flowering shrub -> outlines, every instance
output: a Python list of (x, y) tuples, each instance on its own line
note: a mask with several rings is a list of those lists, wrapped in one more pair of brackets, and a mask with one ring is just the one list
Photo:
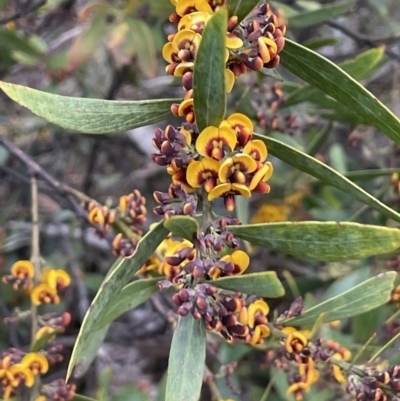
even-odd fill
[[(348, 193), (398, 223), (400, 215), (315, 158), (272, 138), (255, 132), (255, 124), (292, 133), (296, 127), (291, 114), (281, 122), (274, 113), (283, 103), (280, 85), (273, 86), (271, 97), (265, 99), (261, 90), (256, 98), (256, 123), (249, 115), (235, 110), (227, 112), (227, 96), (234, 91), (237, 79), (275, 69), (282, 62), (286, 68), (345, 105), (354, 104), (354, 111), (399, 143), (399, 120), (350, 77), (324, 58), (285, 38), (286, 23), (282, 14), (266, 3), (256, 6), (258, 1), (222, 0), (170, 0), (175, 9), (169, 17), (175, 31), (167, 37), (161, 53), (167, 63), (166, 72), (182, 81), (183, 98), (129, 103), (134, 117), (131, 128), (163, 119), (167, 111), (180, 120), (178, 124), (157, 128), (154, 134), (152, 160), (168, 172), (171, 184), (154, 192), (154, 213), (163, 219), (146, 232), (147, 200), (137, 189), (120, 197), (118, 206), (104, 205), (70, 188), (63, 189), (83, 203), (89, 222), (99, 237), (108, 239), (117, 258), (86, 314), (70, 360), (66, 379), (40, 386), (40, 375), (46, 373), (51, 364), (59, 361), (59, 351), (47, 345), (69, 322), (69, 313), (36, 315), (41, 304), (58, 304), (62, 290), (70, 284), (70, 276), (63, 270), (40, 265), (36, 247), (32, 246), (32, 261), (17, 261), (3, 281), (29, 295), (32, 304), (33, 334), (30, 351), (7, 350), (0, 361), (0, 375), (4, 400), (31, 388), (37, 401), (72, 399), (76, 386), (68, 384), (76, 365), (86, 368), (104, 337), (110, 322), (122, 313), (143, 302), (159, 290), (167, 293), (174, 307), (170, 320), (174, 328), (169, 360), (165, 400), (199, 400), (203, 381), (214, 384), (220, 374), (228, 379), (235, 373), (236, 363), (221, 364), (219, 373), (206, 367), (206, 350), (224, 342), (235, 346), (241, 343), (258, 351), (272, 383), (275, 379), (285, 383), (285, 395), (299, 400), (319, 387), (330, 386), (338, 400), (350, 396), (358, 400), (397, 400), (400, 395), (400, 363), (381, 363), (379, 358), (398, 335), (394, 336), (365, 362), (361, 362), (363, 348), (355, 355), (334, 336), (334, 326), (346, 319), (399, 300), (399, 289), (393, 290), (396, 272), (381, 272), (351, 289), (313, 306), (306, 306), (301, 296), (278, 310), (274, 299), (285, 296), (284, 286), (274, 270), (248, 274), (252, 254), (244, 242), (322, 261), (339, 262), (389, 253), (400, 247), (399, 229), (342, 222), (313, 222), (283, 223), (297, 198), (285, 199), (286, 206), (263, 208), (252, 224), (242, 224), (236, 206), (237, 198), (270, 193), (274, 168), (270, 154)], [(2, 88), (10, 97), (53, 122), (60, 123), (61, 110), (45, 115), (31, 101), (33, 96), (29, 89), (3, 83)], [(88, 117), (74, 103), (73, 110), (86, 125), (87, 132), (98, 133)], [(214, 399), (223, 399), (217, 385), (211, 387)], [(342, 78), (345, 91), (330, 84)], [(41, 94), (43, 102), (51, 102), (52, 95)], [(73, 129), (76, 122), (63, 123)], [(225, 212), (217, 214), (221, 202)], [(270, 391), (269, 386), (262, 399), (266, 400)], [(110, 111), (117, 124), (118, 114)], [(330, 322), (329, 331), (322, 329)], [(66, 97), (60, 104), (69, 104)]]

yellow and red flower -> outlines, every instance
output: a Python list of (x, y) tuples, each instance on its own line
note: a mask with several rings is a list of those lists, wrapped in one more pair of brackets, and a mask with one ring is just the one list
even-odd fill
[(266, 316), (269, 312), (269, 306), (265, 301), (261, 300), (257, 300), (251, 304), (247, 307), (242, 308), (240, 312), (239, 319), (240, 323), (249, 327), (249, 332), (246, 337), (246, 342), (253, 344), (259, 344), (263, 342), (263, 338), (270, 336), (270, 328), (266, 324), (268, 320)]
[(35, 376), (39, 374), (39, 373), (43, 374), (47, 373), (49, 366), (49, 364), (47, 360), (44, 355), (35, 352), (31, 352), (27, 354), (26, 354), (21, 361), (21, 363), (31, 370), (31, 371)]
[(31, 300), (34, 305), (39, 305), (43, 303), (52, 304), (56, 304), (60, 301), (56, 288), (54, 288), (47, 284), (42, 283), (32, 289), (30, 296), (31, 296)]
[(27, 387), (32, 387), (34, 383), (34, 375), (30, 369), (25, 365), (21, 363), (17, 363), (19, 364), (15, 364), (11, 365), (8, 369), (8, 372), (11, 374), (12, 378), (11, 384), (14, 388), (20, 386), (18, 385), (23, 384)]
[[(232, 254), (223, 256), (220, 260), (223, 262), (227, 262), (233, 264), (233, 270), (228, 275), (238, 275), (243, 273), (248, 267), (250, 263), (250, 259), (247, 253), (241, 250), (235, 250)], [(217, 267), (210, 271), (210, 276), (214, 279), (216, 279), (222, 275), (222, 270)]]
[[(174, 34), (172, 41), (165, 44), (162, 50), (162, 54), (165, 60), (171, 64), (167, 67), (166, 71), (176, 76), (180, 76), (188, 70), (193, 69), (193, 63), (198, 48), (201, 41), (201, 36), (200, 34), (189, 29), (183, 29)], [(178, 67), (182, 63), (184, 64), (178, 68)]]
[(50, 267), (45, 267), (42, 271), (42, 282), (59, 291), (70, 285), (71, 279), (69, 275), (65, 270), (61, 269), (54, 269)]
[(199, 11), (197, 12), (193, 12), (189, 14), (184, 15), (179, 22), (178, 27), (178, 31), (186, 29), (201, 34), (207, 22), (210, 17), (209, 13), (205, 11)]
[(33, 278), (34, 274), (34, 269), (35, 271), (33, 264), (28, 260), (21, 260), (14, 263), (11, 268), (11, 274), (16, 277), (17, 277), (21, 280), (25, 280), (28, 279)]
[(218, 177), (218, 172), (221, 164), (219, 161), (206, 157), (199, 161), (194, 161), (190, 163), (187, 169), (186, 174), (187, 181), (191, 187), (196, 188), (200, 188), (204, 183), (204, 187), (207, 192), (209, 192), (216, 186)]
[(208, 14), (212, 14), (213, 10), (210, 5), (206, 0), (179, 0), (175, 2), (174, 0), (171, 2), (175, 5), (176, 9), (176, 13), (181, 17), (198, 11), (207, 12)]
[(221, 126), (218, 128), (213, 126), (209, 126), (202, 131), (197, 139), (196, 144), (196, 149), (199, 154), (204, 157), (212, 158), (219, 161), (225, 157), (227, 150), (233, 151), (236, 145), (237, 140), (235, 132), (233, 129), (227, 126)]
[(252, 121), (245, 115), (241, 113), (234, 113), (221, 123), (220, 127), (229, 127), (235, 131), (237, 138), (237, 147), (241, 147), (245, 146), (252, 137), (254, 127)]

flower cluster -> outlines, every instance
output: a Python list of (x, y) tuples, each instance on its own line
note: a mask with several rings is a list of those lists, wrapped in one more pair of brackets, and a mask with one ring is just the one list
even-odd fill
[(108, 233), (112, 225), (116, 225), (118, 230), (121, 225), (131, 234), (125, 237), (120, 231), (112, 240), (110, 240), (114, 254), (125, 257), (129, 257), (133, 255), (139, 239), (143, 233), (141, 228), (145, 224), (147, 211), (146, 204), (146, 200), (136, 188), (132, 193), (120, 197), (118, 207), (113, 209), (105, 205), (101, 205), (94, 201), (90, 202), (88, 206), (88, 217), (89, 223), (93, 225), (97, 234), (104, 239)]
[[(61, 353), (63, 349), (63, 345), (47, 346), (55, 337), (59, 333), (63, 332), (71, 320), (71, 316), (68, 312), (60, 313), (48, 313), (41, 315), (32, 314), (32, 310), (22, 311), (16, 310), (14, 314), (4, 319), (5, 324), (21, 322), (28, 318), (34, 319), (37, 328), (31, 342), (41, 349), (36, 352), (26, 352), (21, 349), (11, 348), (3, 352), (0, 361), (0, 383), (3, 399), (7, 400), (14, 395), (21, 395), (25, 388), (33, 388), (36, 376), (47, 373), (49, 366), (62, 361), (63, 357)], [(42, 304), (57, 304), (60, 300), (60, 293), (72, 282), (66, 270), (45, 267), (37, 273), (33, 264), (28, 260), (21, 260), (14, 263), (11, 268), (10, 275), (3, 276), (3, 281), (12, 285), (15, 290), (21, 289), (30, 294), (30, 300), (33, 305), (38, 306)], [(72, 398), (74, 394), (74, 385), (68, 386), (64, 384), (64, 390), (59, 386), (59, 392), (53, 392), (54, 397), (50, 397), (47, 392), (38, 398), (42, 401), (53, 400), (65, 401)], [(56, 382), (47, 385), (54, 387)], [(45, 390), (46, 386), (42, 386), (40, 390)], [(65, 392), (65, 388), (69, 389)]]
[(181, 184), (185, 192), (172, 190), (168, 197), (157, 193), (154, 198), (162, 205), (155, 210), (159, 214), (164, 214), (171, 209), (172, 200), (178, 198), (186, 204), (190, 204), (189, 211), (185, 210), (183, 205), (179, 210), (175, 210), (172, 214), (193, 214), (194, 202), (188, 200), (188, 194), (200, 188), (204, 188), (207, 193), (209, 202), (222, 197), (228, 211), (232, 211), (235, 205), (234, 200), (235, 195), (250, 197), (252, 192), (259, 193), (268, 193), (270, 188), (267, 182), (273, 172), (272, 164), (265, 161), (268, 154), (267, 147), (263, 141), (256, 139), (252, 139), (253, 131), (253, 124), (248, 117), (240, 113), (234, 113), (221, 123), (219, 127), (209, 126), (197, 135), (192, 127), (191, 132), (184, 127), (177, 129), (170, 125), (163, 131), (158, 128), (153, 143), (159, 152), (152, 154), (153, 160), (160, 165), (167, 166), (167, 170), (171, 175), (174, 184)]
[(3, 282), (11, 284), (15, 290), (20, 289), (30, 292), (31, 301), (35, 305), (39, 305), (43, 303), (48, 303), (55, 304), (59, 303), (59, 292), (70, 285), (70, 277), (66, 271), (61, 269), (54, 269), (50, 267), (42, 268), (40, 276), (41, 282), (34, 286), (33, 283), (33, 278), (35, 274), (35, 270), (33, 264), (27, 260), (22, 260), (15, 262), (11, 268), (11, 274), (3, 277)]
[[(386, 401), (389, 399), (386, 394), (385, 388), (389, 387), (395, 394), (400, 392), (400, 365), (391, 365), (393, 366), (388, 366), (383, 369), (372, 368), (368, 367), (364, 369), (364, 376), (361, 377), (354, 375), (349, 376), (346, 389), (348, 393), (356, 397), (357, 400), (364, 401), (374, 400), (379, 401)], [(399, 400), (399, 397), (392, 397), (393, 401)]]
[(49, 368), (49, 364), (45, 354), (41, 353), (30, 352), (25, 354), (21, 351), (11, 349), (4, 352), (0, 361), (0, 376), (1, 388), (3, 393), (3, 397), (6, 401), (19, 390), (23, 387), (32, 387), (35, 381), (35, 377), (39, 374), (45, 374)]
[[(20, 395), (24, 390), (24, 388), (32, 388), (35, 382), (36, 376), (46, 374), (50, 366), (63, 360), (62, 355), (59, 353), (64, 349), (62, 345), (48, 347), (38, 352), (26, 352), (20, 349), (10, 348), (4, 351), (0, 359), (0, 389), (3, 394), (2, 399), (7, 400), (16, 395)], [(64, 381), (57, 380), (46, 385), (41, 386), (40, 391), (40, 396), (35, 400), (40, 401), (48, 401), (56, 399), (62, 401), (70, 400), (74, 395), (75, 385), (66, 385)]]
[[(152, 154), (153, 161), (162, 166), (166, 166), (174, 184), (180, 184), (189, 193), (203, 187), (207, 193), (209, 202), (222, 197), (228, 212), (234, 209), (234, 195), (250, 197), (252, 192), (261, 193), (268, 193), (270, 188), (267, 182), (273, 171), (271, 162), (265, 162), (268, 152), (264, 142), (252, 139), (253, 131), (253, 124), (247, 116), (239, 113), (232, 114), (217, 126), (209, 126), (199, 132), (197, 127), (193, 104), (193, 73), (197, 51), (201, 42), (203, 30), (212, 14), (220, 7), (225, 5), (225, 1), (189, 0), (172, 0), (176, 10), (169, 19), (177, 24), (177, 32), (169, 36), (163, 50), (163, 56), (169, 64), (166, 68), (167, 73), (182, 77), (182, 86), (187, 91), (181, 104), (173, 104), (171, 109), (174, 115), (186, 118), (186, 122), (180, 127), (167, 126), (165, 130), (157, 129), (153, 141), (157, 153)], [(239, 24), (236, 15), (229, 19), (226, 40), (226, 86), (227, 92), (231, 91), (236, 78), (249, 70), (258, 70), (262, 68), (274, 68), (279, 62), (279, 54), (284, 45), (285, 26), (280, 18), (272, 12), (268, 3), (256, 8), (253, 16)], [(157, 213), (170, 217), (171, 195), (168, 199), (156, 197), (161, 206), (157, 208)], [(192, 210), (177, 210), (175, 205), (172, 214), (192, 214)]]

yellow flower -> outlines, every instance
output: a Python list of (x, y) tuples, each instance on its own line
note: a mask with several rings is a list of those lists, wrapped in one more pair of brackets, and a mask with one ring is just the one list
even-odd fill
[(313, 359), (309, 359), (308, 363), (303, 363), (299, 364), (299, 374), (303, 377), (305, 377), (305, 382), (310, 385), (318, 381), (319, 377), (319, 372), (315, 369), (315, 365)]
[(234, 210), (235, 206), (235, 202), (234, 195), (240, 195), (246, 197), (251, 197), (251, 192), (247, 186), (243, 184), (229, 183), (223, 183), (218, 185), (209, 192), (208, 199), (210, 202), (220, 197), (224, 197), (224, 204), (226, 209), (230, 212)]
[(268, 151), (266, 146), (264, 142), (260, 140), (250, 140), (246, 145), (243, 150), (243, 153), (250, 155), (253, 159), (259, 162), (263, 163), (267, 157), (268, 155)]
[(56, 288), (51, 287), (47, 284), (39, 284), (38, 286), (33, 288), (30, 295), (32, 303), (36, 305), (40, 305), (42, 303), (50, 303), (55, 304), (59, 303), (59, 297), (58, 297)]
[(42, 354), (34, 353), (36, 352), (31, 352), (27, 354), (26, 354), (21, 361), (21, 365), (22, 364), (29, 368), (33, 374), (34, 375), (40, 374), (38, 373), (44, 374), (48, 371), (49, 365), (49, 364), (46, 358)]
[(254, 224), (268, 222), (276, 222), (287, 221), (290, 210), (290, 208), (284, 205), (262, 204), (258, 209), (255, 214), (251, 220), (251, 223)]
[[(51, 333), (55, 333), (55, 329), (53, 327), (49, 326), (44, 326), (38, 330), (35, 334), (34, 339), (37, 340), (38, 340), (44, 336)], [(52, 337), (50, 338), (56, 338), (54, 337), (56, 336)]]
[(50, 267), (45, 267), (42, 271), (42, 282), (57, 290), (61, 290), (70, 285), (71, 279), (69, 275), (65, 270), (61, 269), (54, 269)]
[(11, 274), (16, 277), (17, 277), (22, 280), (24, 280), (28, 278), (32, 278), (34, 275), (34, 267), (32, 263), (28, 260), (21, 260), (14, 263), (11, 268)]
[(213, 126), (209, 126), (202, 131), (197, 139), (196, 144), (196, 149), (199, 154), (204, 157), (212, 158), (216, 160), (220, 161), (224, 158), (225, 154), (225, 148), (229, 148), (232, 152), (236, 145), (237, 141), (235, 131), (231, 128), (226, 126), (222, 126), (219, 128)]
[[(340, 383), (346, 383), (347, 381), (347, 380), (343, 374), (341, 368), (337, 365), (333, 363), (332, 365), (333, 371), (333, 375), (336, 380)], [(339, 353), (335, 353), (333, 356), (333, 358), (340, 360), (344, 360), (341, 354)]]
[(255, 171), (257, 167), (257, 163), (253, 158), (246, 154), (238, 154), (234, 156), (226, 159), (221, 165), (218, 172), (218, 177), (221, 183), (225, 183), (229, 182), (233, 183), (244, 184), (246, 181), (246, 174), (251, 173)]
[(291, 331), (285, 341), (285, 346), (286, 350), (290, 353), (299, 352), (307, 346), (308, 342), (306, 335), (299, 331), (293, 331), (292, 333)]
[(246, 341), (250, 344), (259, 344), (263, 342), (263, 338), (270, 336), (270, 328), (266, 325), (267, 321), (267, 317), (266, 316), (269, 312), (269, 306), (265, 301), (261, 300), (257, 300), (251, 304), (247, 307), (243, 307), (240, 312), (239, 317), (239, 322), (243, 325), (248, 326), (249, 332), (246, 336)]
[(199, 161), (192, 161), (189, 165), (187, 169), (186, 174), (187, 181), (191, 187), (196, 188), (200, 188), (204, 183), (204, 187), (207, 192), (210, 192), (215, 186), (217, 182), (218, 176), (218, 172), (221, 164), (219, 161), (206, 157)]
[(181, 19), (178, 24), (178, 31), (185, 29), (187, 29), (200, 34), (203, 30), (207, 22), (211, 15), (207, 12), (203, 11), (199, 11), (197, 12), (193, 12), (189, 14), (184, 15)]
[[(241, 250), (235, 250), (232, 254), (223, 256), (220, 261), (222, 261), (231, 263), (234, 267), (231, 273), (229, 274), (233, 275), (237, 275), (241, 274), (249, 267), (250, 259), (247, 253)], [(220, 269), (217, 268), (212, 272), (211, 277), (214, 279), (220, 277), (222, 273)]]
[(176, 13), (180, 16), (182, 17), (187, 14), (190, 14), (197, 11), (207, 12), (208, 13), (212, 15), (213, 11), (211, 7), (206, 0), (178, 0), (176, 6)]
[(22, 383), (23, 383), (28, 387), (32, 387), (34, 383), (34, 375), (30, 369), (28, 367), (21, 363), (17, 364), (15, 364), (10, 366), (8, 370), (10, 374), (11, 374), (13, 378), (11, 384), (13, 387), (17, 387)]
[(231, 115), (226, 119), (220, 123), (220, 128), (224, 127), (228, 127), (234, 130), (236, 134), (237, 138), (237, 146), (241, 147), (245, 146), (252, 137), (254, 127), (252, 122), (249, 117), (241, 113), (235, 113)]
[(295, 398), (296, 400), (300, 400), (303, 398), (302, 393), (305, 392), (309, 392), (310, 390), (310, 385), (306, 383), (302, 382), (298, 382), (291, 385), (290, 385), (286, 392), (288, 395), (294, 393)]

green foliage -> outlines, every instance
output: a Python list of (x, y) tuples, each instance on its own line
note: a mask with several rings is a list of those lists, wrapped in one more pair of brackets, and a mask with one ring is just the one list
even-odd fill
[(27, 108), (32, 112), (45, 119), (64, 128), (78, 131), (82, 133), (102, 134), (118, 132), (143, 126), (165, 119), (170, 113), (170, 105), (178, 99), (168, 99), (137, 101), (114, 101), (68, 97), (44, 92), (18, 85), (0, 82), (0, 88), (14, 101)]
[[(104, 312), (109, 308), (114, 308), (114, 305), (119, 302), (118, 297), (119, 293), (130, 279), (132, 275), (136, 273), (158, 246), (168, 233), (161, 222), (154, 228), (145, 235), (139, 243), (137, 249), (133, 258), (120, 260), (111, 268), (111, 272), (106, 278), (91, 305), (83, 321), (79, 335), (76, 341), (72, 355), (68, 367), (67, 378), (70, 377), (75, 366), (82, 363), (86, 368), (88, 364), (84, 362), (93, 358), (95, 352), (100, 344), (95, 347), (87, 347), (94, 341), (93, 335), (101, 337), (100, 333), (105, 335), (106, 329), (104, 328), (93, 333), (93, 328)], [(91, 355), (87, 357), (87, 353)]]
[(193, 234), (199, 230), (199, 225), (196, 219), (189, 216), (173, 216), (164, 222), (165, 228), (175, 235), (186, 239), (193, 242)]
[(325, 5), (315, 10), (301, 12), (290, 18), (289, 17), (288, 25), (292, 28), (303, 28), (312, 26), (320, 24), (330, 20), (344, 14), (349, 12), (352, 5), (352, 1), (345, 0), (340, 2)]
[(239, 22), (243, 20), (253, 9), (259, 2), (258, 0), (227, 0), (227, 4), (229, 13), (229, 17), (236, 16), (237, 16)]
[(400, 223), (400, 214), (377, 199), (342, 175), (332, 168), (312, 157), (298, 150), (275, 139), (257, 134), (256, 133), (255, 137), (264, 141), (266, 144), (270, 153), (299, 170), (307, 173), (317, 178), (323, 182), (337, 188), (350, 195), (356, 199), (377, 210), (386, 216)]
[(188, 316), (180, 317), (173, 336), (170, 352), (168, 367), (168, 374), (165, 401), (174, 401), (178, 400), (193, 401), (197, 401), (199, 397), (203, 379), (204, 368), (204, 364), (206, 353), (206, 336), (204, 324), (200, 321), (195, 319), (189, 314)]
[(301, 316), (282, 320), (281, 323), (287, 325), (299, 324), (312, 326), (322, 314), (325, 313), (323, 321), (328, 322), (343, 319), (364, 313), (374, 309), (388, 302), (390, 298), (390, 296), (396, 276), (396, 272), (383, 273), (364, 282), (341, 294), (327, 300), (305, 311)]
[(225, 66), (226, 46), (225, 46), (227, 26), (227, 12), (225, 8), (222, 8), (212, 16), (205, 27), (197, 54), (193, 74), (194, 106), (194, 110), (197, 117), (196, 122), (200, 131), (209, 126), (219, 126), (225, 115), (226, 111), (226, 99)]
[(398, 144), (400, 144), (400, 121), (393, 113), (361, 85), (329, 60), (306, 48), (287, 39), (286, 45), (282, 53), (282, 65), (290, 71), (338, 101), (341, 104), (348, 107), (360, 116), (366, 122), (378, 128), (390, 138)]
[(276, 272), (272, 271), (268, 271), (268, 272), (252, 273), (236, 276), (223, 277), (213, 280), (213, 285), (218, 288), (222, 288), (228, 290), (241, 292), (267, 298), (273, 298), (282, 297), (285, 293), (281, 283), (277, 276)]
[(140, 279), (125, 286), (120, 292), (116, 300), (112, 302), (108, 308), (104, 308), (102, 314), (93, 326), (92, 330), (95, 331), (110, 323), (125, 312), (135, 308), (152, 296), (157, 290), (157, 283), (159, 278)]
[(341, 222), (289, 222), (287, 223), (273, 223), (233, 226), (228, 229), (237, 236), (253, 244), (284, 252), (289, 254), (313, 258), (323, 261), (340, 261), (363, 258), (392, 252), (400, 248), (400, 230), (396, 228), (389, 228), (377, 226), (362, 225), (357, 223)]

